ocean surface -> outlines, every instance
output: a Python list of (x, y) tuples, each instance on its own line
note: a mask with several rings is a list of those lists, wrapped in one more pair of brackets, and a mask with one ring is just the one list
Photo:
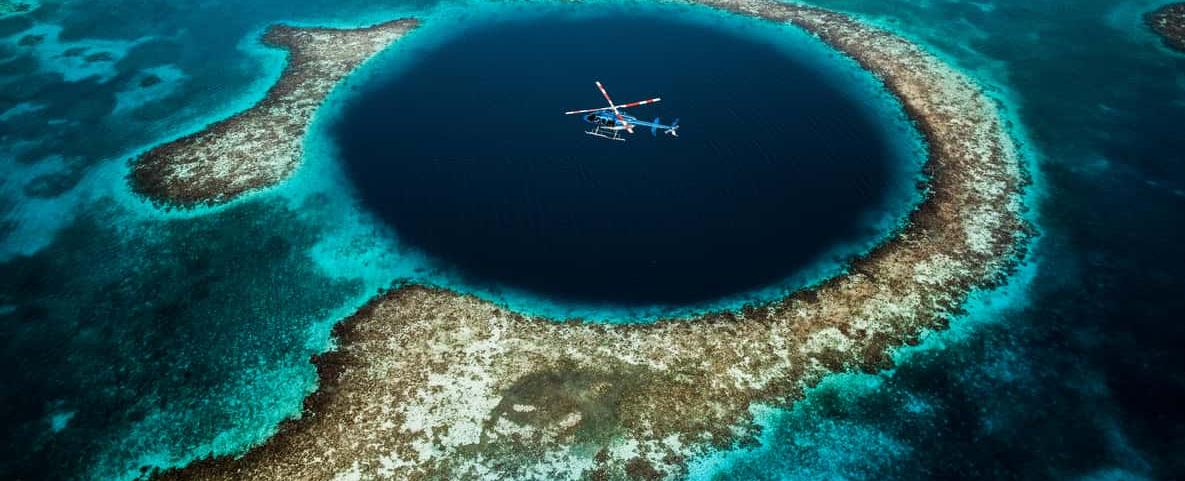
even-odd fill
[[(904, 219), (920, 172), (921, 151), (908, 150), (893, 136), (909, 128), (903, 113), (880, 115), (896, 106), (874, 89), (846, 88), (840, 60), (788, 51), (773, 39), (784, 30), (771, 26), (738, 32), (671, 12), (630, 12), (614, 8), (577, 16), (561, 13), (476, 27), (429, 50), (387, 76), (377, 73), (351, 96), (331, 131), (347, 173), (365, 207), (389, 225), (397, 237), (454, 269), (468, 283), (489, 288), (508, 286), (566, 301), (643, 305), (705, 302), (769, 286), (842, 255), (835, 245), (869, 245), (887, 234), (881, 219)], [(641, 127), (623, 143), (583, 134), (593, 126), (565, 111), (606, 106), (593, 80), (603, 81), (617, 104), (661, 96), (664, 102), (624, 110), (647, 121), (664, 116), (667, 124), (681, 118), (679, 139)], [(603, 39), (627, 39), (628, 47)]]
[[(844, 147), (882, 153), (880, 174), (869, 174), (865, 202), (853, 204), (831, 233), (848, 250), (771, 267), (768, 286), (729, 296), (744, 283), (703, 293), (695, 303), (629, 307), (571, 302), (501, 277), (474, 278), (462, 252), (434, 252), (400, 230), (408, 220), (384, 211), (356, 182), (334, 129), (351, 121), (350, 101), (377, 88), (415, 84), (409, 60), (449, 62), (435, 56), (498, 22), (532, 18), (542, 9), (596, 23), (609, 2), (577, 5), (401, 2), (45, 0), (30, 14), (0, 18), (0, 418), (0, 480), (129, 480), (150, 468), (182, 465), (197, 457), (240, 452), (267, 437), (316, 386), (309, 356), (329, 348), (329, 327), (396, 280), (433, 282), (495, 300), (518, 310), (614, 322), (626, 312), (653, 316), (732, 306), (768, 298), (842, 268), (842, 258), (891, 230), (903, 201), (890, 188), (908, 175), (916, 139), (898, 125), (893, 103), (870, 93), (875, 83), (796, 32), (693, 7), (669, 5), (678, 23), (633, 28), (615, 50), (673, 48), (647, 34), (704, 28), (704, 37), (683, 42), (760, 42), (804, 64), (772, 73), (827, 72), (819, 91), (861, 101), (848, 118), (880, 119), (867, 127), (874, 137), (896, 129), (898, 145), (855, 143)], [(1029, 205), (1040, 235), (1024, 265), (1002, 289), (978, 293), (951, 328), (897, 354), (897, 367), (883, 373), (833, 375), (791, 408), (762, 410), (762, 446), (721, 452), (693, 463), (693, 479), (977, 479), (1174, 480), (1185, 476), (1185, 241), (1185, 55), (1166, 50), (1139, 18), (1161, 1), (905, 0), (817, 0), (810, 3), (850, 13), (913, 39), (977, 80), (996, 99), (1027, 151), (1035, 179)], [(425, 17), (425, 27), (370, 65), (330, 99), (308, 140), (309, 160), (288, 183), (230, 205), (196, 211), (160, 211), (127, 190), (128, 159), (159, 141), (182, 135), (255, 102), (278, 75), (284, 57), (254, 40), (271, 23), (358, 25), (405, 15)], [(681, 117), (683, 139), (638, 135), (623, 147), (655, 150), (720, 132), (701, 93), (613, 70), (599, 76), (619, 101), (661, 94), (663, 120)], [(530, 138), (552, 131), (538, 149), (569, 141), (588, 146), (578, 157), (590, 162), (612, 145), (590, 144), (580, 121), (550, 113), (599, 104), (591, 79), (583, 74), (557, 90), (557, 104), (529, 110), (550, 119), (515, 135)], [(638, 16), (665, 15), (639, 3), (626, 4)], [(882, 219), (861, 217), (862, 208), (889, 214)], [(837, 202), (839, 194), (829, 189), (816, 202)], [(851, 177), (825, 177), (838, 184), (858, 183)]]

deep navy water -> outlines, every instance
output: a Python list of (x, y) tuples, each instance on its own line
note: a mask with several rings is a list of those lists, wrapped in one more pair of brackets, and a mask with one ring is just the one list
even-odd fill
[[(359, 88), (332, 129), (342, 158), (361, 199), (408, 243), (444, 261), (476, 284), (508, 285), (562, 299), (631, 304), (673, 304), (708, 301), (773, 284), (818, 261), (835, 246), (870, 237), (871, 225), (893, 207), (901, 217), (907, 204), (892, 202), (892, 194), (912, 188), (914, 181), (904, 166), (916, 163), (886, 138), (891, 132), (877, 125), (877, 111), (865, 104), (888, 100), (846, 91), (824, 70), (758, 39), (644, 12), (629, 16), (570, 17), (557, 15), (476, 28), (421, 54), (398, 75), (383, 76)], [(591, 127), (579, 116), (562, 116), (565, 111), (606, 106), (593, 80), (603, 81), (617, 104), (659, 96), (665, 101), (628, 110), (643, 120), (682, 118), (681, 137), (654, 137), (642, 127), (624, 143), (582, 134)]]
[[(286, 185), (224, 208), (190, 213), (158, 211), (134, 198), (126, 190), (127, 158), (145, 146), (192, 130), (254, 102), (276, 77), (282, 58), (252, 42), (264, 25), (279, 21), (357, 25), (408, 14), (479, 19), (502, 13), (484, 3), (389, 2), (48, 0), (31, 14), (0, 18), (0, 378), (0, 480), (133, 480), (144, 466), (173, 466), (210, 453), (236, 453), (269, 435), (277, 422), (297, 412), (315, 377), (307, 357), (328, 348), (329, 327), (395, 279), (415, 277), (416, 266), (369, 219), (373, 208), (359, 201), (319, 164), (311, 163)], [(768, 416), (761, 447), (729, 453), (699, 469), (694, 479), (897, 480), (940, 479), (1185, 480), (1185, 278), (1185, 55), (1166, 50), (1141, 23), (1139, 14), (1165, 2), (1140, 0), (1035, 1), (1031, 0), (817, 0), (813, 4), (848, 12), (909, 36), (984, 84), (1028, 143), (1037, 175), (1031, 207), (1041, 233), (1029, 258), (1005, 289), (981, 294), (947, 330), (896, 356), (897, 366), (886, 373), (834, 375), (793, 407)], [(713, 132), (684, 113), (697, 107), (652, 85), (601, 77), (618, 98), (662, 94), (664, 118), (682, 117), (687, 137)], [(564, 89), (559, 111), (598, 103), (590, 78)], [(111, 54), (113, 60), (89, 62), (62, 54), (76, 47)], [(564, 141), (587, 140), (562, 116), (538, 127), (563, 127)], [(641, 135), (627, 147), (667, 147), (672, 140)], [(164, 80), (151, 87), (140, 87), (149, 74)], [(29, 34), (43, 36), (35, 45), (20, 45)], [(644, 41), (644, 33), (631, 32), (630, 43)]]

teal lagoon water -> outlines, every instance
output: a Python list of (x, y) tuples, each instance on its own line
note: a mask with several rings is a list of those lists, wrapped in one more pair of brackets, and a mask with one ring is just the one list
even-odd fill
[[(395, 279), (434, 280), (521, 307), (566, 312), (568, 303), (546, 303), (529, 293), (469, 285), (411, 247), (355, 195), (327, 134), (333, 115), (320, 120), (308, 146), (316, 154), (289, 183), (227, 207), (186, 213), (157, 211), (126, 192), (126, 158), (147, 145), (183, 133), (252, 103), (276, 77), (283, 58), (253, 42), (264, 26), (277, 21), (351, 26), (413, 13), (431, 19), (485, 19), (494, 11), (515, 17), (534, 6), (501, 10), (484, 3), (388, 2), (143, 2), (47, 1), (31, 14), (0, 18), (0, 281), (0, 357), (5, 367), (0, 384), (0, 479), (135, 479), (145, 467), (178, 465), (211, 453), (236, 453), (266, 438), (279, 420), (295, 414), (315, 381), (307, 356), (330, 347), (328, 327)], [(1030, 152), (1039, 177), (1031, 204), (1042, 233), (1035, 251), (1009, 287), (980, 294), (948, 332), (929, 335), (920, 346), (901, 352), (891, 372), (832, 376), (793, 408), (763, 411), (763, 446), (719, 454), (696, 464), (695, 479), (982, 479), (1163, 480), (1184, 478), (1185, 393), (1182, 273), (1185, 269), (1185, 139), (1174, 128), (1185, 123), (1185, 56), (1168, 51), (1141, 25), (1139, 14), (1164, 2), (1095, 0), (1075, 2), (904, 0), (819, 0), (813, 4), (849, 12), (914, 39), (977, 79), (995, 97)], [(449, 37), (427, 21), (421, 35), (368, 70), (360, 86), (399, 66), (396, 54), (428, 50)], [(770, 38), (750, 22), (683, 6), (670, 6), (704, 23)], [(71, 48), (108, 53), (109, 61), (87, 61), (60, 55)], [(149, 73), (164, 80), (148, 89), (140, 86)], [(346, 91), (330, 101), (340, 108), (351, 96)]]

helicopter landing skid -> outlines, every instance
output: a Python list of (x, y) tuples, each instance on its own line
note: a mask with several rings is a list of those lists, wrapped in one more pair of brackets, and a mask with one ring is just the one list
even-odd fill
[(627, 140), (620, 135), (620, 130), (606, 129), (599, 127), (584, 132), (587, 134), (611, 140), (623, 142)]

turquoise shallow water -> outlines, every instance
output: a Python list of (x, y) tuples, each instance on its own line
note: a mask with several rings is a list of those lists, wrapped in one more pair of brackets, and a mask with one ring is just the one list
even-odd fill
[[(126, 158), (154, 142), (186, 132), (253, 102), (274, 79), (283, 57), (254, 43), (263, 26), (278, 21), (348, 25), (412, 14), (485, 21), (492, 11), (525, 16), (529, 9), (412, 2), (134, 2), (48, 2), (30, 15), (0, 19), (0, 336), (5, 370), (0, 387), (0, 479), (133, 479), (143, 466), (173, 466), (210, 453), (234, 453), (266, 438), (279, 420), (296, 413), (314, 378), (307, 357), (329, 347), (328, 328), (394, 279), (434, 279), (452, 285), (436, 265), (408, 251), (341, 189), (343, 177), (324, 134), (334, 111), (325, 111), (308, 142), (310, 161), (289, 183), (230, 206), (195, 212), (161, 212), (129, 194), (123, 180)], [(848, 11), (917, 40), (978, 80), (997, 98), (1040, 169), (1032, 203), (1042, 234), (1028, 263), (1005, 289), (981, 294), (950, 332), (935, 334), (897, 356), (900, 365), (888, 373), (833, 376), (791, 409), (761, 411), (766, 427), (761, 448), (724, 452), (696, 463), (695, 479), (1176, 479), (1184, 477), (1185, 424), (1178, 407), (1185, 403), (1181, 323), (1185, 196), (1185, 56), (1168, 52), (1140, 24), (1139, 15), (1156, 2), (906, 1), (820, 0), (817, 5)], [(524, 310), (566, 316), (617, 318), (621, 311), (550, 303), (524, 292), (477, 292)], [(400, 54), (433, 47), (433, 25), (374, 64), (351, 84), (400, 65)], [(749, 22), (677, 5), (699, 20), (765, 35)], [(62, 54), (79, 47), (111, 59), (88, 62)], [(149, 74), (163, 80), (150, 88), (138, 87)], [(43, 36), (35, 45), (20, 45), (28, 35)], [(744, 303), (746, 296), (714, 304)], [(669, 307), (641, 314), (673, 313)]]

